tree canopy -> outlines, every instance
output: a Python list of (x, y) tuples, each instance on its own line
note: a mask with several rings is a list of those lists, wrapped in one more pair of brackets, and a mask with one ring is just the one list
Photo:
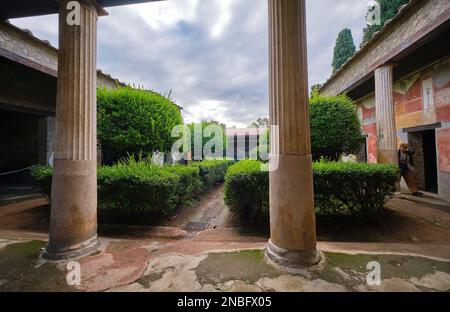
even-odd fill
[[(227, 144), (226, 129), (226, 125), (214, 120), (208, 121), (202, 121), (199, 123), (192, 123), (188, 125), (190, 131), (191, 137), (191, 149), (193, 153), (194, 160), (201, 160), (209, 156), (204, 154), (204, 149), (206, 144), (213, 144), (211, 150), (212, 153), (216, 153), (220, 150), (217, 148), (221, 148), (224, 156), (226, 153)], [(201, 148), (201, 159), (195, 159), (195, 156), (200, 156), (200, 152), (199, 155), (195, 155), (195, 150)], [(222, 147), (217, 146), (212, 143), (216, 142), (219, 143), (219, 139), (221, 139)], [(222, 135), (222, 138), (219, 136)]]
[(338, 35), (335, 46), (334, 50), (334, 54), (332, 64), (333, 72), (337, 72), (336, 71), (355, 54), (356, 48), (354, 44), (353, 37), (350, 29), (344, 28)]
[(114, 90), (108, 90), (105, 88), (99, 88), (97, 94), (98, 116), (98, 134), (107, 163), (111, 163), (130, 154), (151, 153), (157, 150), (163, 152), (171, 150), (172, 145), (176, 139), (172, 137), (171, 133), (173, 127), (183, 123), (180, 110), (173, 101), (166, 97), (155, 92), (127, 87), (122, 87)]
[(311, 141), (313, 158), (317, 160), (323, 157), (333, 160), (338, 160), (342, 153), (353, 154), (359, 152), (363, 142), (362, 127), (356, 112), (356, 108), (351, 100), (345, 96), (330, 96), (316, 95), (310, 99), (310, 115)]
[(401, 6), (409, 2), (409, 0), (375, 0), (380, 4), (381, 12), (381, 24), (379, 25), (373, 24), (375, 25), (368, 25), (364, 28), (363, 33), (363, 39), (361, 43), (361, 46), (365, 45), (373, 37), (374, 33), (380, 30), (384, 25), (386, 21), (391, 19), (396, 16), (400, 7)]

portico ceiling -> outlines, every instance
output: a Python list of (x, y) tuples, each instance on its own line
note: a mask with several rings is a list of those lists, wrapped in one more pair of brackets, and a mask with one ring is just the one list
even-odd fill
[[(32, 16), (44, 15), (49, 14), (54, 14), (58, 13), (59, 5), (57, 0), (2, 0), (0, 3), (0, 20), (4, 20), (8, 19)], [(101, 7), (108, 7), (141, 3), (159, 1), (163, 0), (97, 0), (98, 5)]]

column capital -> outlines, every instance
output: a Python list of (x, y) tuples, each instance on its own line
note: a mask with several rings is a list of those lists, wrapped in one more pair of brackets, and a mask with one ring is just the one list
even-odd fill
[(393, 68), (397, 66), (399, 64), (395, 62), (387, 62), (382, 64), (381, 64), (376, 67), (375, 70), (375, 71), (379, 69), (386, 68)]
[[(91, 10), (96, 12), (98, 16), (106, 16), (110, 14), (95, 0), (76, 0), (76, 2), (78, 2), (83, 5), (87, 7)], [(75, 0), (55, 0), (61, 5), (59, 6), (63, 6), (68, 5), (66, 4)]]

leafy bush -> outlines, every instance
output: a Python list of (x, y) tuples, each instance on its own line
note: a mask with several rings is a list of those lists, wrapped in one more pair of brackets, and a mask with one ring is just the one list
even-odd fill
[[(358, 163), (322, 162), (314, 162), (313, 169), (316, 212), (319, 216), (327, 216), (350, 215), (363, 222), (376, 222), (382, 214), (385, 201), (394, 189), (398, 176), (398, 170), (395, 166)], [(260, 170), (261, 162), (246, 159), (230, 167), (227, 173), (225, 181), (225, 201), (237, 218), (247, 224), (258, 224), (262, 221), (268, 220), (269, 174)]]
[(31, 175), (34, 181), (38, 182), (37, 183), (42, 189), (45, 194), (49, 195), (51, 191), (52, 176), (52, 172), (53, 172), (52, 168), (47, 166), (35, 166), (31, 171)]
[[(341, 154), (355, 154), (359, 152), (364, 142), (364, 137), (362, 134), (362, 127), (356, 112), (356, 108), (351, 100), (345, 96), (324, 96), (314, 92), (310, 102), (310, 116), (311, 138), (312, 155), (314, 160), (318, 160), (323, 157), (335, 161), (339, 160)], [(260, 137), (260, 144), (262, 151), (266, 150), (269, 143), (269, 132)], [(255, 159), (257, 151), (255, 148), (251, 153), (252, 159)]]
[[(230, 161), (210, 161), (184, 166), (180, 165), (163, 167), (156, 166), (144, 160), (136, 161), (133, 155), (125, 161), (120, 161), (112, 166), (105, 166), (98, 168), (97, 173), (98, 185), (98, 218), (100, 223), (124, 224), (153, 224), (160, 218), (172, 214), (179, 206), (200, 196), (203, 190), (207, 190), (223, 180)], [(52, 173), (52, 167), (37, 167), (32, 172), (35, 181), (45, 189), (50, 196)]]
[(178, 190), (177, 195), (179, 199), (178, 204), (181, 205), (186, 202), (193, 200), (199, 196), (201, 192), (202, 188), (202, 180), (200, 176), (200, 171), (198, 167), (181, 165), (177, 165), (175, 166), (171, 166), (165, 167), (165, 171), (173, 173), (179, 176), (180, 180), (178, 184)]
[(190, 166), (198, 168), (201, 181), (201, 186), (203, 190), (208, 190), (219, 184), (223, 182), (229, 166), (235, 162), (231, 160), (207, 160), (200, 162), (193, 162)]
[[(227, 141), (226, 132), (226, 127), (225, 125), (213, 120), (210, 121), (203, 121), (200, 123), (192, 123), (188, 125), (190, 131), (191, 137), (191, 149), (193, 153), (194, 160), (202, 160), (206, 158), (211, 155), (204, 155), (204, 149), (205, 145), (212, 140), (215, 142), (220, 138), (215, 136), (219, 135), (215, 132), (220, 129), (223, 135), (221, 139), (222, 147), (222, 155), (215, 155), (218, 156), (226, 156)], [(194, 155), (194, 148), (200, 148), (201, 145), (201, 159), (197, 159), (194, 157), (200, 157), (200, 155)], [(211, 151), (212, 153), (216, 153), (216, 147), (214, 144)], [(213, 131), (213, 133), (208, 133), (208, 131)]]
[(340, 162), (325, 162), (321, 161), (313, 164), (315, 198), (316, 208), (319, 214), (331, 216), (342, 214), (350, 214), (358, 218), (363, 221), (372, 222), (378, 221), (383, 212), (386, 199), (395, 189), (395, 185), (398, 180), (398, 168), (392, 165), (370, 164), (362, 163)]
[(155, 92), (130, 88), (132, 87), (121, 87), (121, 88), (110, 90), (103, 88), (98, 89), (97, 95), (98, 111), (98, 135), (101, 142), (105, 158), (108, 163), (112, 163), (128, 154), (132, 153), (136, 155), (140, 152), (147, 154), (157, 150), (162, 151), (170, 151), (172, 146), (176, 139), (171, 136), (172, 127), (183, 123), (180, 110), (173, 101)]
[(338, 160), (342, 153), (358, 153), (364, 141), (362, 133), (362, 127), (356, 112), (356, 108), (350, 99), (345, 96), (330, 96), (316, 95), (310, 99), (310, 113), (311, 139), (313, 159), (318, 161), (321, 157), (325, 157), (331, 160)]
[(98, 169), (98, 218), (101, 223), (108, 223), (119, 224), (124, 222), (135, 224), (147, 223), (171, 213), (175, 210), (180, 201), (181, 177), (175, 173), (164, 170), (160, 167), (141, 162), (126, 165), (121, 163), (110, 167), (103, 167)]
[(253, 160), (242, 160), (229, 168), (225, 178), (225, 194), (224, 199), (232, 214), (241, 222), (245, 224), (255, 225), (268, 224), (269, 190), (269, 176), (267, 172), (261, 171), (261, 163)]

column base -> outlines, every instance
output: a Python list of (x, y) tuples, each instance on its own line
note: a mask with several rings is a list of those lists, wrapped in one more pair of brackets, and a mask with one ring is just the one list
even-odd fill
[(95, 236), (81, 243), (76, 244), (67, 247), (55, 246), (48, 244), (42, 254), (42, 258), (53, 261), (73, 259), (78, 258), (89, 255), (97, 251), (99, 244), (98, 238), (96, 234)]
[(288, 270), (296, 270), (309, 268), (316, 265), (320, 263), (322, 259), (321, 254), (316, 249), (300, 251), (290, 251), (276, 246), (270, 239), (265, 253), (269, 261)]

